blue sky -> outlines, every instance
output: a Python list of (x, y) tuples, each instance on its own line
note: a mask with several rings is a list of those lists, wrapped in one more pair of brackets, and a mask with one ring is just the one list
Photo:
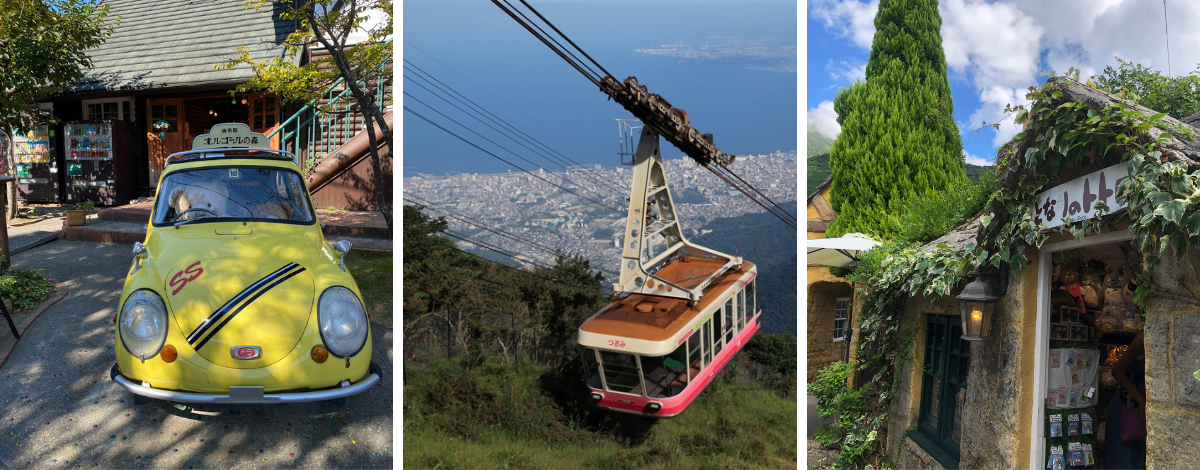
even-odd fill
[[(666, 97), (673, 106), (688, 111), (691, 123), (702, 132), (714, 134), (717, 145), (728, 154), (745, 155), (797, 150), (797, 4), (788, 0), (724, 1), (540, 0), (529, 2), (618, 79), (633, 75), (652, 92)], [(616, 118), (633, 117), (487, 0), (410, 0), (403, 4), (403, 58), (578, 164), (619, 165)], [(518, 169), (462, 142), (404, 110), (404, 174), (491, 173)], [(556, 169), (561, 166), (537, 157), (426, 90), (418, 72), (405, 70), (403, 105), (526, 169)], [(763, 64), (733, 60), (729, 57), (688, 59), (637, 52), (641, 49), (682, 42), (686, 45), (746, 45), (746, 51), (758, 46), (785, 56), (790, 51), (789, 71), (763, 70)], [(677, 158), (683, 154), (672, 147), (664, 148), (664, 157)], [(476, 135), (450, 121), (451, 117), (483, 135)], [(507, 150), (531, 160), (527, 163)]]
[[(1101, 72), (1106, 65), (1116, 66), (1115, 56), (1167, 72), (1169, 40), (1171, 75), (1192, 73), (1200, 62), (1200, 2), (1189, 0), (1167, 0), (1165, 24), (1163, 0), (943, 0), (938, 4), (942, 19), (943, 48), (947, 58), (952, 96), (968, 163), (991, 164), (996, 149), (1019, 131), (1002, 112), (1006, 104), (1026, 104), (1025, 89), (1046, 79), (1038, 74), (1051, 70), (1061, 73), (1072, 67), (1080, 69), (1084, 78)], [(832, 138), (838, 131), (831, 102), (837, 91), (863, 76), (874, 31), (873, 21), (879, 0), (812, 0), (807, 3), (807, 125)], [(1000, 131), (987, 128), (975, 132), (984, 120), (989, 123), (1002, 122)]]

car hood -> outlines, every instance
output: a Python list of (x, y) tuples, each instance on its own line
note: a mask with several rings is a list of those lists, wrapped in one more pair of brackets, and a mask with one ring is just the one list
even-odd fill
[[(163, 296), (181, 333), (188, 339), (188, 345), (214, 364), (234, 368), (251, 368), (264, 367), (282, 359), (296, 346), (310, 319), (313, 307), (315, 286), (313, 276), (303, 264), (285, 259), (238, 256), (221, 256), (185, 261), (169, 269), (163, 279)], [(261, 348), (261, 356), (250, 360), (234, 358), (233, 349), (247, 346)]]

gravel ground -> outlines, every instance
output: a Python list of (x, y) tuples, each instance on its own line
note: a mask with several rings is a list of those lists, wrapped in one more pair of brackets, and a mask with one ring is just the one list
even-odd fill
[(811, 438), (807, 440), (807, 468), (811, 470), (825, 470), (832, 469), (832, 462), (836, 457), (838, 452), (835, 450), (824, 449), (826, 448)]
[(51, 279), (67, 284), (70, 294), (49, 310), (27, 331), (0, 374), (0, 429), (0, 469), (30, 468), (386, 468), (392, 466), (394, 449), (392, 430), (392, 329), (373, 323), (374, 360), (386, 374), (380, 386), (349, 399), (348, 406), (320, 403), (288, 405), (203, 405), (194, 410), (158, 401), (134, 407), (132, 396), (111, 381), (107, 373), (114, 362), (112, 318), (130, 258), (128, 246), (57, 240), (13, 256), (14, 267), (43, 269)]

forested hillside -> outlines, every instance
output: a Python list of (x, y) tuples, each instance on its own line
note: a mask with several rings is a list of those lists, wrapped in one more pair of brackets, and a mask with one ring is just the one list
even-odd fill
[[(732, 218), (717, 219), (703, 228), (713, 232), (698, 243), (719, 250), (721, 246), (733, 248), (745, 259), (757, 264), (759, 269), (759, 299), (763, 314), (763, 331), (769, 333), (785, 333), (796, 334), (797, 234), (796, 230), (789, 228), (772, 215), (759, 213)], [(780, 205), (789, 212), (796, 215), (797, 206), (795, 200)], [(715, 240), (712, 245), (706, 245), (705, 240)]]
[(797, 459), (795, 336), (759, 334), (727, 365), (685, 413), (673, 419), (655, 420), (597, 409), (590, 404), (574, 337), (579, 324), (608, 301), (599, 278), (585, 259), (561, 256), (552, 268), (527, 271), (496, 265), (459, 250), (438, 232), (446, 227), (443, 220), (430, 218), (415, 207), (404, 206), (404, 316), (404, 466), (414, 468), (492, 469), (506, 468), (795, 468)]

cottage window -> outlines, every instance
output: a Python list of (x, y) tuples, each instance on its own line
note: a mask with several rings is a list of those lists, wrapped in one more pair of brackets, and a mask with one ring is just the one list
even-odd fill
[(920, 416), (917, 432), (920, 436), (916, 441), (938, 460), (951, 459), (956, 462), (960, 454), (959, 447), (962, 428), (962, 416), (965, 403), (970, 356), (970, 342), (961, 339), (962, 332), (961, 319), (956, 316), (931, 316), (927, 322)]
[(122, 120), (131, 122), (135, 120), (134, 116), (130, 108), (131, 98), (114, 98), (110, 99), (90, 100), (83, 100), (84, 120)]
[(833, 337), (834, 342), (845, 340), (847, 335), (847, 323), (850, 299), (848, 298), (836, 298), (835, 303)]

